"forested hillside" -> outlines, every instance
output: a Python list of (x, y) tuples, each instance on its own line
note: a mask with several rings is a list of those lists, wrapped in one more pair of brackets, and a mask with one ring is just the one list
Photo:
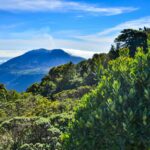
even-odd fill
[(48, 75), (45, 76), (40, 83), (36, 83), (27, 89), (27, 92), (31, 92), (35, 95), (39, 94), (50, 99), (54, 100), (56, 96), (60, 94), (60, 95), (64, 93), (69, 99), (69, 94), (71, 97), (71, 92), (73, 95), (75, 91), (81, 95), (80, 98), (84, 93), (82, 95), (82, 91), (86, 91), (90, 88), (97, 85), (99, 78), (99, 72), (102, 66), (106, 68), (109, 60), (109, 56), (106, 54), (95, 54), (92, 59), (86, 60), (81, 62), (77, 64), (73, 64), (72, 62), (68, 63), (67, 64), (52, 68), (49, 72)]
[(40, 83), (36, 83), (32, 85), (23, 93), (18, 93), (15, 91), (9, 91), (0, 83), (0, 149), (3, 150), (149, 150), (150, 148), (150, 45), (150, 32), (149, 28), (139, 29), (140, 30), (124, 29), (115, 40), (116, 45), (112, 45), (111, 49), (108, 54), (95, 54), (92, 59), (83, 61), (77, 64), (73, 64), (72, 62), (50, 69), (49, 73), (42, 79)]

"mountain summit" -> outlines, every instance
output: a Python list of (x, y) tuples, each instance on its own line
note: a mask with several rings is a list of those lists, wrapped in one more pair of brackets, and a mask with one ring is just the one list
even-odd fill
[(20, 56), (14, 58), (0, 65), (0, 75), (1, 73), (0, 79), (0, 83), (1, 83), (5, 84), (8, 89), (14, 89), (18, 91), (23, 91), (30, 85), (35, 82), (36, 82), (40, 81), (43, 76), (48, 72), (50, 68), (64, 64), (70, 62), (77, 63), (83, 60), (84, 60), (84, 58), (70, 55), (61, 49), (48, 50), (46, 49), (40, 48), (42, 49), (33, 50), (29, 51), (26, 53)]

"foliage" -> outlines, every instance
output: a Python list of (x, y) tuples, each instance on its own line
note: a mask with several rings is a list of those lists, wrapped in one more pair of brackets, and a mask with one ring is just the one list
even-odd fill
[(130, 56), (134, 56), (135, 53), (137, 48), (139, 47), (143, 48), (144, 52), (147, 52), (147, 34), (141, 30), (125, 29), (121, 32), (121, 33), (115, 40), (115, 42), (119, 42), (121, 46), (121, 47), (125, 47), (130, 49)]
[[(77, 64), (76, 65), (70, 62), (70, 63), (56, 67), (50, 69), (49, 74), (45, 76), (39, 84), (37, 83), (33, 84), (32, 86), (27, 89), (27, 92), (30, 92), (34, 94), (35, 95), (39, 94), (50, 99), (55, 100), (54, 98), (56, 94), (61, 92), (64, 91), (71, 90), (75, 90), (79, 87), (86, 86), (90, 86), (97, 85), (98, 81), (98, 76), (99, 71), (98, 70), (101, 63), (104, 67), (106, 67), (109, 60), (107, 54), (95, 54), (92, 59), (90, 59), (86, 61), (82, 61), (81, 63)], [(79, 97), (75, 97), (73, 98), (77, 98)]]
[(56, 99), (61, 101), (66, 99), (70, 99), (74, 100), (79, 99), (85, 94), (90, 92), (93, 87), (89, 86), (81, 86), (78, 88), (70, 90), (66, 90), (53, 95), (53, 99)]
[(112, 45), (110, 50), (108, 54), (109, 58), (112, 59), (117, 59), (115, 58), (119, 57), (119, 53), (120, 49), (124, 48), (128, 48), (130, 51), (129, 53), (131, 57), (134, 57), (136, 51), (138, 47), (142, 48), (145, 53), (148, 51), (148, 48), (150, 45), (149, 46), (150, 40), (150, 29), (145, 27), (143, 29), (141, 28), (138, 30), (130, 29), (126, 29), (122, 30), (120, 34), (115, 40), (115, 45), (116, 46)]
[(72, 150), (70, 149), (79, 150), (90, 150), (92, 149), (97, 150), (102, 149), (106, 150), (107, 149), (122, 150), (126, 149), (131, 150), (131, 149), (138, 150), (148, 150), (150, 147), (150, 128), (149, 124), (150, 120), (150, 94), (150, 53), (144, 54), (140, 49), (136, 54), (135, 58), (130, 58), (123, 53), (119, 58), (113, 61), (110, 61), (107, 69), (105, 69), (104, 74), (101, 78), (101, 80), (96, 90), (95, 90), (90, 94), (85, 96), (82, 100), (81, 105), (77, 110), (74, 120), (70, 126), (69, 133), (64, 134), (65, 140), (65, 149)]
[[(63, 123), (63, 122), (67, 123), (69, 119), (62, 116), (53, 116), (52, 118), (32, 117), (33, 118), (25, 117), (16, 117), (10, 120), (3, 122), (0, 127), (0, 131), (4, 133), (2, 134), (0, 138), (4, 139), (6, 137), (4, 144), (2, 139), (0, 142), (1, 148), (2, 149), (10, 149), (14, 150), (19, 149), (23, 150), (34, 149), (38, 149), (45, 150), (45, 149), (49, 150), (60, 149), (61, 143), (60, 144), (60, 139), (59, 137), (67, 125)], [(59, 121), (59, 128), (56, 126)], [(6, 143), (6, 140), (10, 142)]]
[(51, 101), (39, 95), (33, 95), (29, 93), (24, 93), (20, 94), (14, 91), (8, 91), (1, 85), (0, 94), (0, 124), (0, 149), (12, 150), (21, 149), (26, 149), (24, 150), (33, 149), (39, 149), (43, 150), (47, 149), (48, 150), (59, 149), (61, 145), (60, 136), (63, 132), (65, 132), (69, 121), (72, 117), (73, 113), (73, 108), (78, 104), (78, 100), (66, 99), (62, 101), (54, 100), (56, 101)]

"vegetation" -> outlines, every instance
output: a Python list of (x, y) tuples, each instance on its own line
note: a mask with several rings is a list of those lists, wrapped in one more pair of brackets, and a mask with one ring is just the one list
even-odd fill
[[(83, 61), (79, 63), (76, 65), (70, 62), (64, 65), (52, 68), (49, 72), (49, 74), (45, 76), (39, 84), (37, 83), (33, 84), (32, 86), (27, 89), (27, 92), (30, 92), (34, 94), (35, 95), (39, 94), (50, 99), (54, 100), (54, 96), (55, 94), (60, 92), (63, 91), (75, 89), (75, 90), (81, 90), (77, 87), (83, 87), (87, 88), (87, 86), (93, 86), (97, 85), (98, 81), (98, 69), (100, 69), (100, 65), (103, 64), (106, 68), (109, 58), (107, 55), (108, 54), (99, 54), (101, 55), (95, 54), (92, 59), (86, 60), (88, 61)], [(80, 93), (81, 96), (85, 93)]]
[(95, 54), (93, 58), (76, 64), (71, 63), (52, 68), (49, 72), (49, 74), (44, 77), (40, 83), (36, 83), (32, 85), (23, 93), (19, 93), (5, 89), (4, 85), (0, 84), (0, 150), (92, 150), (90, 149), (99, 150), (150, 150), (150, 68), (150, 30), (147, 28), (137, 30), (130, 30), (132, 29), (123, 30), (116, 40), (116, 45), (111, 47), (109, 54)]
[(11, 149), (15, 150), (18, 149), (45, 149), (51, 150), (55, 149), (59, 149), (60, 145), (60, 136), (66, 129), (69, 121), (73, 115), (73, 107), (78, 104), (78, 100), (74, 101), (70, 99), (65, 99), (62, 101), (54, 100), (56, 101), (51, 101), (39, 95), (34, 96), (29, 93), (24, 93), (20, 94), (14, 91), (7, 91), (2, 84), (0, 86), (0, 100), (1, 104), (0, 105), (0, 149), (4, 150)]
[(75, 115), (75, 118), (70, 127), (69, 133), (65, 135), (67, 140), (65, 149), (72, 150), (70, 149), (83, 150), (89, 150), (93, 149), (97, 150), (102, 149), (106, 150), (107, 149), (122, 150), (126, 149), (129, 150), (133, 149), (138, 150), (148, 150), (150, 147), (150, 113), (149, 115), (150, 107), (150, 68), (149, 70), (150, 62), (150, 51), (146, 54), (139, 50), (134, 59), (127, 56), (127, 55), (124, 51), (118, 59), (110, 61), (107, 69), (103, 71), (100, 82), (97, 88), (83, 98), (79, 107)]
[(138, 47), (142, 47), (144, 52), (146, 53), (148, 51), (148, 47), (150, 40), (149, 42), (150, 38), (150, 29), (145, 27), (143, 28), (145, 29), (140, 28), (139, 30), (127, 29), (123, 29), (125, 30), (121, 31), (121, 33), (115, 40), (116, 46), (112, 45), (111, 49), (109, 53), (109, 56), (113, 59), (117, 58), (118, 56), (119, 58), (119, 50), (122, 48), (128, 48), (130, 50), (129, 53), (131, 57), (134, 57), (136, 51)]

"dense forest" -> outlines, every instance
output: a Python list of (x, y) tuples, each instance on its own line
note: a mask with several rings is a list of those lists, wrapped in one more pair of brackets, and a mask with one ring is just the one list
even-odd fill
[(123, 30), (115, 40), (115, 44), (111, 46), (109, 53), (105, 54), (95, 54), (92, 59), (85, 60), (77, 64), (73, 64), (72, 62), (50, 69), (49, 73), (42, 79), (40, 83), (36, 83), (30, 86), (25, 92), (21, 93), (12, 90), (10, 91), (5, 88), (4, 85), (0, 84), (0, 150), (149, 150), (150, 148), (150, 28), (138, 29), (140, 30), (127, 29)]

